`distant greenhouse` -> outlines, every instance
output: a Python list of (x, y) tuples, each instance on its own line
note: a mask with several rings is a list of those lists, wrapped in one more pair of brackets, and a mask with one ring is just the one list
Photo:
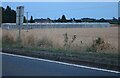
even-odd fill
[[(28, 23), (28, 27), (26, 23), (25, 23), (20, 27), (23, 29), (29, 28), (30, 29), (43, 28), (105, 28), (110, 27), (112, 26), (108, 23), (89, 23), (86, 22), (82, 23)], [(2, 23), (2, 28), (7, 29), (15, 29), (19, 27), (14, 23), (4, 23), (3, 25)]]

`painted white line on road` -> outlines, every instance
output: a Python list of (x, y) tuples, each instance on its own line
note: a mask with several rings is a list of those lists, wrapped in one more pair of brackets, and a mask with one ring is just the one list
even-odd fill
[(13, 54), (4, 53), (0, 52), (0, 54), (2, 54), (12, 56), (24, 58), (35, 60), (38, 60), (48, 62), (60, 64), (72, 66), (83, 68), (95, 70), (107, 72), (115, 73), (120, 74), (120, 72), (118, 71), (110, 70), (98, 68), (85, 66), (81, 65), (73, 64), (67, 63), (56, 61), (44, 59), (32, 57), (19, 55)]

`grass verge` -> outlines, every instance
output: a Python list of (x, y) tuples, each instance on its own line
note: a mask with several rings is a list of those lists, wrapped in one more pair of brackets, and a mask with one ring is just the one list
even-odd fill
[(118, 59), (120, 55), (112, 53), (98, 52), (74, 52), (73, 50), (69, 50), (57, 48), (44, 48), (28, 47), (16, 46), (14, 46), (14, 45), (10, 47), (11, 46), (7, 45), (3, 44), (4, 48), (3, 46), (2, 52), (8, 53), (17, 54), (28, 56), (40, 58), (53, 60), (58, 61), (72, 63), (83, 65), (89, 66), (93, 66), (95, 67), (108, 69), (115, 70), (119, 71), (120, 65), (118, 64), (119, 60)]

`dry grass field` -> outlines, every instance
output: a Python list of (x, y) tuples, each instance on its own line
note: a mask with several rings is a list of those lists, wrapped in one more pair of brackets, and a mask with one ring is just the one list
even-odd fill
[[(49, 47), (50, 46), (52, 45), (52, 47), (56, 48), (60, 48), (64, 47), (64, 34), (67, 33), (68, 39), (68, 44), (72, 39), (75, 34), (76, 36), (76, 38), (72, 44), (71, 43), (70, 50), (72, 47), (72, 49), (80, 51), (78, 50), (84, 50), (88, 47), (89, 47), (93, 44), (93, 40), (94, 40), (99, 37), (103, 39), (106, 44), (106, 45), (110, 45), (110, 46), (107, 50), (107, 51), (112, 52), (117, 52), (118, 46), (118, 27), (112, 27), (108, 28), (57, 28), (51, 29), (53, 28), (49, 29), (32, 29), (28, 30), (28, 33), (27, 31), (23, 29), (21, 32), (21, 37), (22, 45), (25, 46), (33, 46), (40, 45), (40, 46), (44, 44), (45, 46), (43, 47), (47, 47), (47, 43)], [(16, 29), (6, 30), (4, 29), (2, 30), (3, 40), (7, 37), (12, 40), (10, 41), (12, 42), (13, 40), (13, 42), (17, 40), (18, 36), (18, 30)]]
[(109, 69), (118, 70), (119, 66), (118, 58), (120, 55), (118, 52), (118, 27), (112, 27), (108, 28), (57, 28), (51, 29), (29, 29), (28, 31), (24, 29), (21, 30), (21, 40), (20, 42), (18, 38), (19, 32), (17, 29), (13, 29), (5, 30), (7, 29), (2, 29), (2, 34), (0, 34), (2, 38), (1, 37), (0, 39), (2, 39), (2, 52), (12, 53), (17, 54), (24, 55), (41, 58), (55, 60), (72, 63), (79, 64), (94, 66)]

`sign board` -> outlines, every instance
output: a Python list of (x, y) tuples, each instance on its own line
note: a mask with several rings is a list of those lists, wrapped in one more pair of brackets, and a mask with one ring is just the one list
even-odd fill
[(22, 25), (23, 23), (24, 11), (24, 6), (18, 6), (16, 9), (17, 14), (16, 15), (16, 25)]

